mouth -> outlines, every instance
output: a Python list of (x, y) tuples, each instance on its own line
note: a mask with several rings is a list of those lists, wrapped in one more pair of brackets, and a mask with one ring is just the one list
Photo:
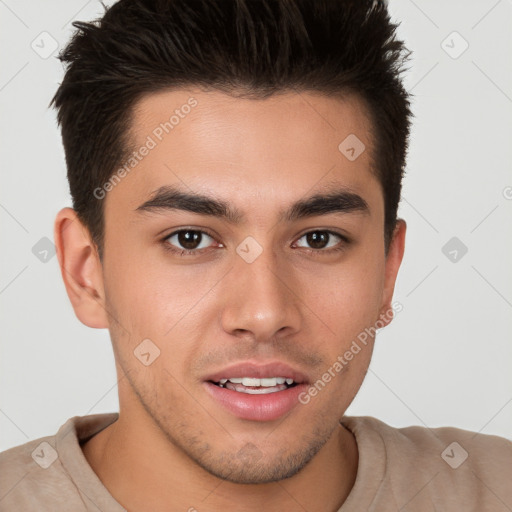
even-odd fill
[(217, 382), (211, 381), (213, 384), (223, 388), (229, 389), (236, 392), (250, 394), (269, 394), (283, 391), (297, 385), (297, 384), (292, 378), (280, 377), (261, 378), (241, 377), (234, 377), (236, 378), (222, 379)]
[(251, 362), (247, 362), (228, 368), (206, 378), (203, 383), (207, 391), (217, 404), (221, 405), (223, 409), (240, 419), (256, 421), (270, 421), (275, 420), (290, 412), (299, 403), (298, 395), (308, 387), (306, 376), (283, 363), (276, 363), (258, 364)]

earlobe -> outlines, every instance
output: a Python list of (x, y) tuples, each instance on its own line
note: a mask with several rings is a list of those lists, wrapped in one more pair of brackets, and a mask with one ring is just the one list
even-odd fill
[(393, 317), (393, 311), (391, 306), (397, 275), (403, 258), (405, 246), (406, 222), (402, 219), (398, 219), (394, 230), (393, 235), (386, 258), (384, 284), (382, 301), (380, 315), (381, 324), (388, 325)]
[(75, 211), (71, 208), (63, 208), (56, 216), (54, 227), (54, 237), (60, 269), (66, 290), (77, 317), (84, 324), (93, 328), (109, 328), (108, 315), (105, 308), (105, 299), (103, 278), (101, 265), (95, 245), (92, 240), (87, 229), (79, 219)]

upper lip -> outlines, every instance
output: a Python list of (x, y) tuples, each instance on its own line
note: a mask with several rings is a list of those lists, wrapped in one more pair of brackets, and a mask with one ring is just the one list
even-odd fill
[(305, 374), (295, 369), (283, 362), (265, 362), (267, 363), (246, 361), (231, 365), (208, 376), (203, 380), (208, 381), (217, 382), (224, 379), (247, 377), (252, 378), (264, 378), (281, 377), (293, 379), (295, 383), (306, 383), (308, 380)]

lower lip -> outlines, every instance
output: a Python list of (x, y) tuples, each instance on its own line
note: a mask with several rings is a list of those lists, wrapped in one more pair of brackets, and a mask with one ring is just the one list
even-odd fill
[(213, 398), (232, 414), (241, 419), (256, 421), (269, 421), (276, 420), (283, 416), (293, 409), (299, 403), (298, 396), (307, 388), (307, 384), (299, 384), (285, 390), (266, 394), (262, 394), (256, 395), (239, 392), (218, 386), (210, 382), (205, 382), (204, 385)]

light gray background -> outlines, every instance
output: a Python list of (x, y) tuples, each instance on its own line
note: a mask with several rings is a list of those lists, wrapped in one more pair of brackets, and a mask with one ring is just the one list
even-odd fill
[[(414, 123), (400, 215), (408, 221), (407, 249), (394, 296), (405, 308), (378, 337), (373, 360), (363, 386), (346, 414), (375, 416), (394, 426), (420, 425), (432, 427), (448, 425), (512, 438), (512, 264), (512, 121), (512, 5), (510, 0), (454, 1), (391, 0), (390, 9), (394, 19), (401, 22), (399, 34), (414, 52), (405, 84), (414, 94)], [(1, 0), (0, 131), (2, 178), (0, 197), (1, 248), (0, 301), (1, 322), (0, 369), (0, 450), (55, 432), (69, 417), (118, 410), (116, 378), (108, 331), (86, 328), (76, 319), (63, 286), (56, 257), (49, 254), (44, 263), (31, 250), (44, 236), (53, 241), (53, 221), (59, 208), (70, 205), (65, 174), (65, 161), (54, 113), (46, 108), (64, 74), (52, 48), (52, 38), (60, 49), (70, 38), (73, 20), (92, 20), (104, 12), (97, 0), (35, 1)], [(455, 263), (453, 248), (441, 249), (454, 236), (469, 249), (463, 257), (459, 246)], [(470, 47), (459, 56), (466, 40)]]

